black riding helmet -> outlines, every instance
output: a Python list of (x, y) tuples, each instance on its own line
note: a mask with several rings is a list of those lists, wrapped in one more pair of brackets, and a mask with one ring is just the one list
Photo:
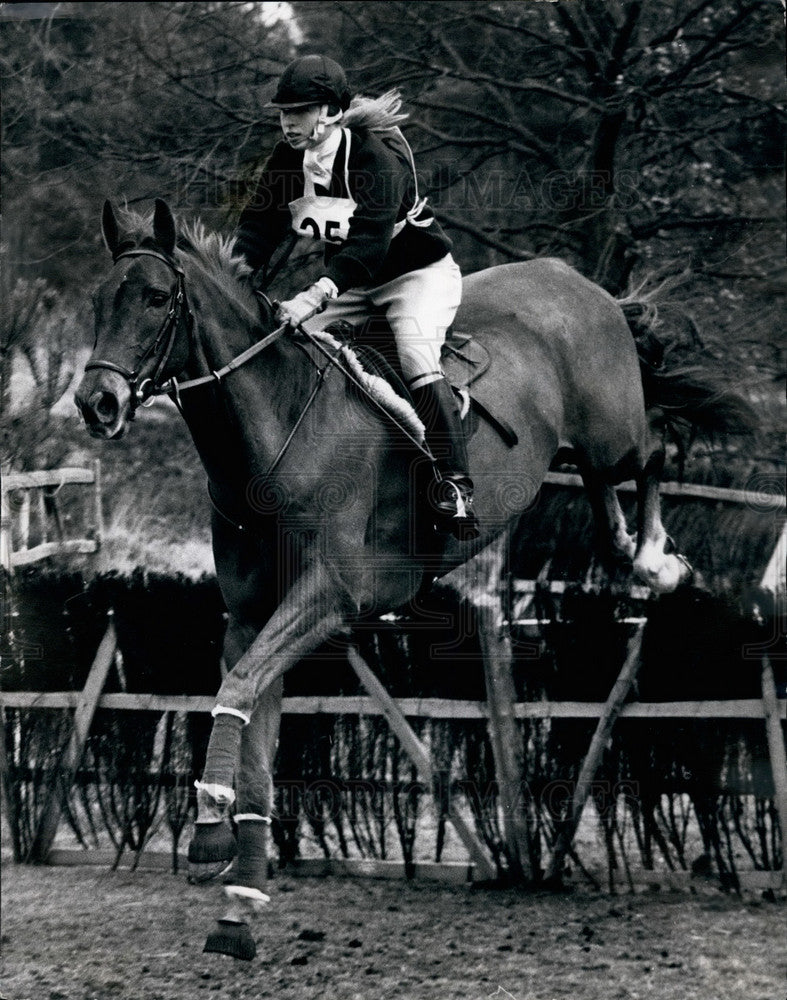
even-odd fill
[(276, 92), (269, 105), (281, 109), (286, 109), (325, 104), (338, 106), (343, 112), (348, 108), (350, 101), (350, 94), (345, 73), (341, 66), (330, 58), (319, 55), (311, 55), (298, 58), (289, 64), (280, 77)]

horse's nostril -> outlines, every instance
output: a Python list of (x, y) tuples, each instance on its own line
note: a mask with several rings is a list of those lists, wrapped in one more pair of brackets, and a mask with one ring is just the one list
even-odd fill
[(91, 401), (91, 405), (94, 412), (101, 423), (106, 424), (111, 424), (116, 420), (119, 412), (119, 404), (116, 396), (110, 392), (105, 391), (95, 395)]

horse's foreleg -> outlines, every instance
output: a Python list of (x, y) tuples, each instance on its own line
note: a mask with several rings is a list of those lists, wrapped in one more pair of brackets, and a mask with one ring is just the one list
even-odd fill
[(237, 797), (234, 819), (237, 830), (237, 858), (231, 875), (224, 889), (228, 904), (227, 909), (207, 939), (204, 950), (249, 960), (256, 954), (256, 946), (249, 927), (249, 920), (264, 908), (271, 898), (264, 891), (267, 885), (270, 850), (270, 826), (274, 803), (273, 767), (279, 734), (283, 682), (279, 677), (260, 696), (249, 723), (243, 730), (240, 749), (240, 762), (236, 777)]
[[(197, 781), (197, 814), (194, 832), (188, 849), (189, 879), (194, 882), (204, 882), (217, 877), (224, 873), (236, 852), (236, 839), (227, 820), (228, 807), (235, 801), (235, 792), (231, 785), (212, 784)], [(223, 657), (228, 669), (232, 669), (249, 648), (258, 634), (258, 630), (243, 624), (235, 616), (230, 616), (223, 644)]]
[(329, 639), (349, 633), (348, 620), (355, 610), (346, 590), (321, 562), (317, 562), (294, 585), (260, 633), (226, 676), (219, 690), (213, 714), (214, 721), (201, 784), (210, 796), (214, 789), (231, 789), (238, 760), (243, 729), (250, 721), (261, 694), (290, 668)]
[(693, 575), (692, 567), (682, 555), (666, 552), (669, 540), (662, 522), (659, 490), (664, 462), (664, 450), (658, 446), (637, 476), (638, 509), (637, 514), (638, 527), (637, 544), (633, 565), (634, 574), (655, 593), (670, 593)]
[(243, 729), (239, 766), (236, 778), (237, 794), (235, 821), (238, 831), (238, 857), (232, 876), (233, 883), (262, 890), (267, 882), (270, 826), (274, 808), (274, 762), (279, 736), (283, 687), (283, 680), (279, 677), (260, 695), (249, 725)]
[(244, 959), (252, 958), (256, 950), (247, 925), (248, 916), (268, 901), (262, 889), (267, 869), (267, 831), (272, 805), (272, 765), (281, 706), (282, 674), (326, 641), (341, 634), (349, 634), (348, 619), (354, 608), (346, 591), (321, 562), (316, 564), (297, 582), (255, 640), (228, 673), (218, 693), (213, 726), (200, 789), (208, 809), (216, 804), (216, 791), (225, 799), (227, 790), (231, 790), (237, 774), (238, 861), (232, 884), (226, 887), (231, 906), (207, 940), (206, 949)]

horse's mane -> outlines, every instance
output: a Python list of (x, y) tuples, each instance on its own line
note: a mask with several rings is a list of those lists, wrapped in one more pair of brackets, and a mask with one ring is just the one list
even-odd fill
[(352, 127), (374, 131), (388, 131), (397, 127), (408, 118), (408, 114), (401, 112), (402, 99), (400, 93), (396, 88), (386, 92), (377, 98), (371, 98), (360, 95), (353, 96), (348, 109), (342, 117), (341, 124), (346, 127)]
[(193, 222), (185, 224), (179, 238), (180, 248), (193, 254), (208, 269), (219, 275), (228, 275), (238, 279), (246, 278), (252, 273), (252, 269), (235, 249), (235, 238), (207, 230), (200, 219)]

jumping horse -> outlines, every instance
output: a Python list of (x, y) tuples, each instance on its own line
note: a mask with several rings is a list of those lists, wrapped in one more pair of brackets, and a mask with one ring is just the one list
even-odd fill
[[(515, 433), (515, 446), (482, 418), (468, 445), (482, 536), (466, 543), (432, 531), (417, 499), (432, 467), (414, 428), (370, 402), (332, 338), (307, 340), (265, 318), (232, 242), (195, 224), (179, 232), (168, 204), (157, 199), (152, 219), (104, 207), (101, 230), (115, 264), (94, 293), (95, 343), (75, 400), (92, 436), (119, 439), (143, 403), (166, 392), (180, 408), (207, 474), (213, 507), (212, 536), (217, 577), (229, 615), (223, 654), (228, 671), (218, 691), (190, 855), (195, 862), (217, 862), (237, 854), (228, 886), (229, 909), (208, 939), (207, 949), (249, 959), (255, 952), (248, 915), (266, 902), (273, 760), (279, 732), (283, 673), (320, 648), (345, 648), (359, 623), (407, 605), (438, 580), (507, 535), (534, 499), (558, 450), (568, 447), (583, 477), (603, 550), (657, 594), (672, 591), (690, 576), (690, 566), (669, 547), (659, 508), (659, 485), (664, 459), (665, 412), (645, 394), (635, 338), (616, 300), (557, 258), (498, 266), (467, 276), (456, 327), (473, 333), (495, 359), (489, 372), (473, 386), (474, 398), (490, 412), (502, 414)], [(637, 484), (636, 534), (630, 534), (613, 485), (631, 477)], [(670, 411), (688, 419), (712, 394), (704, 389)]]

